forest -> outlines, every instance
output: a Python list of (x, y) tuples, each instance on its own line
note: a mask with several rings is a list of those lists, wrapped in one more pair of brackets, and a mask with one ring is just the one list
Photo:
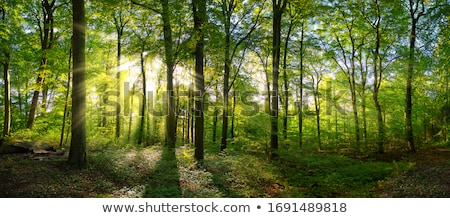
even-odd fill
[(450, 197), (450, 104), (449, 100), (450, 60), (450, 2), (446, 0), (185, 0), (71, 0), (0, 0), (0, 60), (2, 72), (0, 102), (1, 124), (3, 131), (0, 141), (0, 197), (167, 198), (242, 198), (280, 198), (356, 197), (371, 198), (419, 197)]

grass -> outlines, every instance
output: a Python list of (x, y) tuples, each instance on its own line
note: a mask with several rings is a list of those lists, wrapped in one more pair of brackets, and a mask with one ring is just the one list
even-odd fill
[(347, 157), (341, 154), (335, 153), (327, 153), (315, 152), (304, 154), (301, 153), (287, 156), (283, 155), (275, 163), (284, 176), (286, 192), (281, 195), (285, 197), (376, 197), (377, 193), (376, 187), (382, 181), (408, 169), (408, 162), (393, 162), (365, 161)]

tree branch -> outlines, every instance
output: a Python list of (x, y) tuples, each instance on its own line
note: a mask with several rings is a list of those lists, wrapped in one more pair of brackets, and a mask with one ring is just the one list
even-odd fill
[(140, 6), (144, 8), (152, 11), (158, 14), (162, 14), (162, 12), (148, 5), (141, 3), (136, 2), (135, 0), (131, 0), (132, 4), (134, 4)]

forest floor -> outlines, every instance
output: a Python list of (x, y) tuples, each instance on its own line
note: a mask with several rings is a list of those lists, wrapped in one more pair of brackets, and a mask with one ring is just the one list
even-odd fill
[(145, 148), (94, 147), (88, 150), (88, 165), (82, 169), (74, 169), (65, 164), (67, 156), (46, 160), (33, 160), (29, 154), (0, 154), (0, 197), (450, 197), (450, 149), (445, 147), (436, 147), (420, 150), (415, 155), (404, 152), (393, 152), (381, 155), (356, 156), (345, 152), (333, 152), (317, 151), (292, 154), (292, 152), (281, 153), (278, 160), (268, 161), (265, 155), (247, 151), (237, 151), (231, 150), (226, 153), (206, 152), (204, 163), (199, 165), (193, 158), (193, 146), (179, 146), (174, 153), (155, 145)]

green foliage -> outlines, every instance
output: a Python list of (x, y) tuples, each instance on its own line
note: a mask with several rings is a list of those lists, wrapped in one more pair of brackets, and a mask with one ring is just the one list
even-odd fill
[(382, 181), (410, 169), (408, 162), (381, 162), (373, 160), (365, 161), (351, 158), (334, 153), (311, 153), (309, 154), (301, 154), (285, 156), (277, 164), (286, 179), (289, 186), (286, 196), (311, 197), (376, 197), (378, 194), (375, 188)]

